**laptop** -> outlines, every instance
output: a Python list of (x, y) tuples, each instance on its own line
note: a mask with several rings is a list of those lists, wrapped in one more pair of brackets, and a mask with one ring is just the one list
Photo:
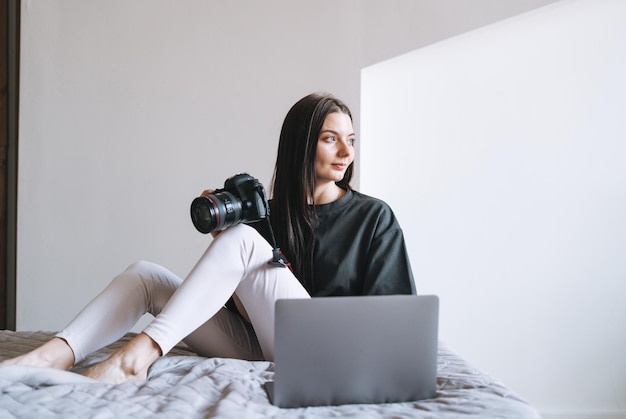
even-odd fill
[(285, 299), (276, 301), (275, 324), (275, 381), (264, 383), (272, 404), (282, 407), (298, 407), (368, 403), (384, 403), (414, 401), (435, 397), (436, 393), (439, 300), (437, 296), (390, 295), (386, 296), (320, 297), (309, 299)]

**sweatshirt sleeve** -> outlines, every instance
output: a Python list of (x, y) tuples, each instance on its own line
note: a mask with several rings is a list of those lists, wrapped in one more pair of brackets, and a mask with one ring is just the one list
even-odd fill
[(376, 233), (370, 245), (368, 253), (365, 280), (363, 286), (363, 295), (388, 294), (416, 294), (413, 276), (402, 230), (390, 209), (389, 209), (380, 217)]

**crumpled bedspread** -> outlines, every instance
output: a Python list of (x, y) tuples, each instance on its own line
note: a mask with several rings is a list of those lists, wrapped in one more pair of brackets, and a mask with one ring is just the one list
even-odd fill
[[(114, 385), (102, 383), (80, 375), (82, 370), (103, 359), (130, 338), (130, 334), (119, 341), (93, 354), (68, 371), (32, 367), (14, 366), (0, 367), (0, 417), (33, 418), (61, 417), (66, 418), (156, 418), (315, 418), (338, 417), (367, 418), (457, 418), (461, 417), (492, 418), (540, 418), (535, 409), (494, 378), (474, 368), (451, 350), (440, 344), (438, 358), (438, 392), (435, 398), (418, 402), (365, 405), (367, 404), (287, 409), (276, 408), (268, 400), (262, 383), (273, 379), (273, 362), (253, 362), (231, 359), (198, 357), (181, 345), (154, 363), (149, 372), (148, 380)], [(50, 339), (52, 332), (22, 332), (0, 331), (0, 360), (20, 355)]]

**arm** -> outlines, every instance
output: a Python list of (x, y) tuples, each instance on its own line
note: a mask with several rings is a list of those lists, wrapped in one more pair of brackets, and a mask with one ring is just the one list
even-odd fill
[(413, 276), (402, 231), (396, 224), (396, 227), (388, 230), (376, 237), (372, 242), (368, 253), (365, 279), (363, 286), (363, 295), (386, 294), (416, 294)]

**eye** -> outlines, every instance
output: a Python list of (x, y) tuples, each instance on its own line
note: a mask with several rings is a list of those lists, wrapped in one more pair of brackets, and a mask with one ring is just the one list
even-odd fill
[(329, 142), (334, 142), (336, 141), (336, 137), (334, 136), (328, 136), (327, 138), (326, 136), (326, 141)]
[(354, 146), (355, 142), (356, 142), (356, 138), (352, 137), (350, 138), (348, 138), (347, 141), (348, 144)]

